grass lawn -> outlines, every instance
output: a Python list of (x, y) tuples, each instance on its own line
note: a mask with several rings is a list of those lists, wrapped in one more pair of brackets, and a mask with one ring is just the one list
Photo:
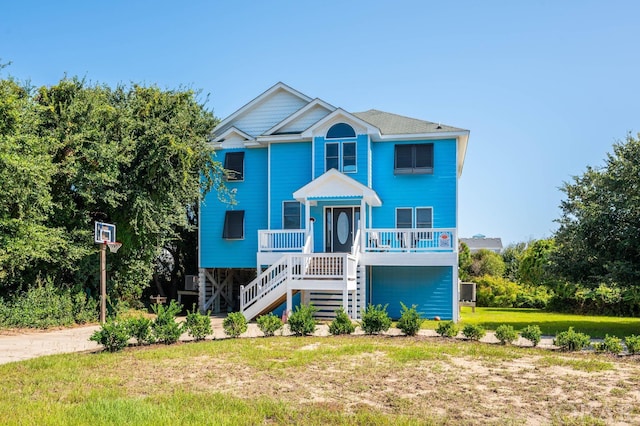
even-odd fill
[[(494, 330), (501, 324), (508, 324), (519, 330), (531, 324), (538, 324), (544, 334), (554, 335), (558, 332), (566, 330), (571, 326), (577, 331), (588, 334), (592, 337), (603, 337), (607, 334), (622, 337), (633, 334), (640, 335), (640, 318), (597, 316), (587, 316), (549, 312), (535, 309), (499, 308), (477, 308), (473, 314), (471, 307), (462, 307), (461, 324), (469, 323), (481, 325), (487, 329)], [(425, 323), (430, 325), (434, 321), (429, 321)]]
[(73, 354), (44, 357), (23, 362), (0, 365), (0, 401), (2, 424), (109, 425), (206, 424), (224, 425), (291, 424), (313, 425), (336, 424), (350, 425), (563, 424), (640, 424), (640, 364), (637, 357), (610, 357), (588, 353), (559, 353), (540, 349), (505, 346), (429, 337), (343, 336), (339, 337), (283, 337), (231, 339), (127, 349), (120, 353)]

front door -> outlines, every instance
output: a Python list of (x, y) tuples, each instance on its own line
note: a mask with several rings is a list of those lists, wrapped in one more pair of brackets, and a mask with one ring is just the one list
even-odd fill
[(354, 235), (354, 230), (359, 219), (359, 208), (349, 207), (335, 207), (326, 209), (326, 252), (350, 252), (352, 248)]

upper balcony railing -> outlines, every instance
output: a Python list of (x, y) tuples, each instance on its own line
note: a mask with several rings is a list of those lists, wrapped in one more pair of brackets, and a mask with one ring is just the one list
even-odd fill
[(429, 252), (453, 252), (457, 251), (457, 237), (455, 228), (391, 228), (389, 229), (369, 229), (365, 231), (365, 244), (363, 250), (365, 252), (414, 252), (418, 253)]
[[(357, 253), (397, 253), (408, 252), (419, 253), (442, 252), (457, 252), (457, 236), (455, 228), (375, 228), (365, 230), (363, 240), (360, 231), (356, 233), (354, 248)], [(259, 252), (310, 252), (311, 248), (306, 246), (313, 241), (305, 235), (305, 230), (259, 230)]]

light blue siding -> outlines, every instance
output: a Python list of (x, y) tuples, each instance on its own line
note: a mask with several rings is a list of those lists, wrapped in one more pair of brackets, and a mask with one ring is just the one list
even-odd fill
[[(271, 144), (271, 229), (283, 229), (283, 201), (293, 201), (293, 193), (311, 181), (311, 142), (293, 142), (295, 143), (277, 144)], [(304, 207), (302, 207), (301, 220), (301, 227), (304, 228)], [(266, 215), (266, 209), (261, 213)]]
[(369, 278), (371, 286), (371, 303), (375, 305), (380, 304), (388, 304), (388, 311), (390, 316), (395, 319), (400, 317), (401, 308), (400, 301), (408, 307), (412, 305), (417, 305), (417, 309), (423, 318), (431, 318), (438, 316), (444, 320), (452, 320), (452, 284), (453, 276), (451, 267), (404, 267), (372, 266), (369, 272)]
[[(380, 207), (373, 208), (373, 227), (384, 228), (390, 228), (395, 227), (395, 207), (433, 207), (433, 227), (438, 228), (456, 227), (456, 139), (431, 141), (389, 141), (372, 143), (373, 175), (373, 188), (377, 193), (384, 204)], [(433, 174), (412, 174), (394, 175), (394, 145), (404, 143), (434, 143), (434, 169)]]
[[(200, 230), (201, 268), (208, 268), (224, 267), (229, 268), (255, 268), (258, 243), (258, 229), (267, 229), (267, 149), (263, 148), (245, 149), (244, 182), (225, 182), (229, 190), (236, 190), (235, 197), (237, 204), (233, 206), (229, 206), (219, 201), (215, 192), (207, 194), (200, 213)], [(226, 210), (245, 210), (244, 240), (226, 240), (222, 238)], [(239, 150), (226, 150), (218, 153), (219, 160), (224, 162), (224, 153)]]

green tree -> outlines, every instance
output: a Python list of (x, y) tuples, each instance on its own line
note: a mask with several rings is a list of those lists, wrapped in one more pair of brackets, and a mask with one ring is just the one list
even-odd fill
[(464, 242), (460, 241), (459, 244), (459, 276), (460, 280), (464, 281), (468, 281), (471, 276), (470, 269), (473, 262), (471, 257), (471, 253), (469, 248)]
[(555, 235), (557, 247), (554, 257), (557, 273), (569, 281), (593, 287), (597, 287), (602, 282), (615, 284), (625, 288), (640, 287), (640, 207), (640, 135), (634, 137), (629, 133), (625, 140), (614, 144), (612, 153), (607, 154), (604, 166), (600, 168), (588, 167), (583, 175), (573, 177), (572, 181), (564, 184), (561, 189), (566, 197), (561, 203), (562, 214), (558, 221), (560, 226)]
[(26, 290), (25, 282), (35, 283), (38, 271), (48, 264), (66, 264), (74, 259), (67, 255), (68, 249), (63, 230), (51, 224), (51, 216), (54, 210), (54, 205), (49, 188), (55, 170), (48, 154), (46, 143), (36, 136), (36, 129), (39, 124), (38, 120), (37, 107), (32, 100), (29, 88), (21, 85), (10, 79), (0, 81), (0, 295), (14, 292), (20, 289)]
[(534, 286), (545, 285), (553, 285), (552, 256), (556, 249), (555, 241), (552, 239), (545, 239), (531, 242), (521, 256), (520, 264), (518, 270), (518, 274), (522, 283), (528, 285)]
[(46, 276), (58, 284), (92, 289), (97, 287), (98, 258), (93, 240), (93, 222), (97, 220), (115, 223), (118, 230), (117, 237), (124, 245), (117, 255), (109, 258), (109, 291), (112, 298), (136, 301), (155, 275), (161, 294), (182, 282), (183, 275), (197, 269), (195, 248), (198, 202), (203, 193), (214, 189), (226, 200), (220, 163), (215, 160), (207, 139), (218, 121), (199, 99), (199, 94), (191, 90), (164, 90), (136, 85), (111, 87), (86, 82), (76, 78), (65, 78), (56, 85), (35, 90), (8, 80), (0, 80), (0, 281), (1, 296), (33, 284), (37, 276)]
[(505, 264), (500, 254), (485, 249), (481, 249), (476, 252), (471, 254), (472, 262), (469, 268), (469, 272), (472, 277), (481, 277), (487, 275), (498, 277), (502, 277), (505, 270)]
[(502, 250), (502, 256), (505, 266), (504, 278), (516, 282), (519, 280), (519, 269), (521, 260), (523, 253), (527, 247), (527, 243), (523, 242), (518, 243), (510, 244)]

